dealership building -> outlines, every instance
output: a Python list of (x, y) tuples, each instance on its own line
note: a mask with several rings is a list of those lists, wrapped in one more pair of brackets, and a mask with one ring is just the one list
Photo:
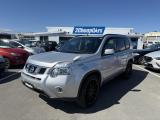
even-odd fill
[(15, 33), (10, 30), (4, 29), (0, 29), (0, 39), (15, 39), (16, 37)]
[[(45, 32), (23, 33), (17, 33), (15, 34), (17, 38), (18, 39), (22, 39), (42, 41), (56, 41), (58, 43), (64, 42), (76, 36), (84, 35), (101, 36), (105, 35), (106, 34), (121, 34), (126, 35), (130, 37), (134, 45), (137, 46), (139, 45), (142, 46), (141, 44), (138, 44), (143, 42), (142, 39), (143, 36), (142, 35), (135, 32), (134, 29), (135, 28), (112, 28), (101, 26), (75, 26), (73, 27), (46, 27), (47, 30)], [(141, 47), (140, 48), (141, 50)]]
[(29, 35), (33, 35), (34, 36), (36, 40), (41, 40), (56, 41), (57, 43), (65, 41), (70, 39), (76, 36), (83, 35), (101, 36), (102, 36), (106, 34), (121, 34), (129, 36), (133, 38), (134, 39), (138, 39), (143, 36), (141, 35), (136, 33), (133, 28), (110, 28), (99, 26), (77, 26), (73, 27), (46, 27), (47, 31), (46, 32), (36, 33), (29, 34)]
[(148, 32), (150, 33), (146, 33), (144, 36), (144, 41), (149, 44), (158, 44), (156, 43), (160, 44), (160, 32)]

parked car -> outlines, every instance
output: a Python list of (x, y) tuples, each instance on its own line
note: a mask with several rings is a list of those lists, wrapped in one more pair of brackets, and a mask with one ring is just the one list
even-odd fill
[(160, 50), (160, 44), (154, 44), (156, 45), (152, 45), (145, 49), (139, 50), (134, 50), (134, 63), (140, 64), (144, 64), (144, 55), (148, 54), (148, 53)]
[(62, 41), (64, 42), (59, 42), (55, 48), (56, 52), (57, 51), (63, 46), (66, 41)]
[(22, 49), (18, 48), (17, 48), (14, 46), (10, 45), (10, 44), (5, 42), (1, 40), (0, 41), (0, 56), (3, 56), (6, 62), (6, 68), (8, 68), (13, 65), (20, 65), (25, 64), (26, 61), (29, 55), (30, 54), (26, 51)]
[(36, 44), (36, 46), (44, 48), (46, 52), (53, 51), (57, 50), (56, 49), (57, 43), (56, 41), (37, 41)]
[(160, 70), (160, 51), (155, 51), (157, 52), (152, 52), (148, 54), (145, 55), (144, 58), (145, 63), (144, 64), (147, 68), (151, 68), (156, 70)]
[(130, 48), (131, 43), (129, 38), (125, 36), (121, 35), (110, 35), (112, 34), (101, 37), (94, 37), (90, 36), (76, 37), (68, 41), (60, 48), (58, 52), (51, 52), (43, 53), (39, 55), (30, 56), (21, 74), (22, 78), (22, 83), (26, 86), (50, 98), (76, 98), (78, 104), (83, 107), (89, 107), (95, 103), (98, 95), (99, 90), (102, 84), (123, 73), (127, 77), (129, 77), (132, 71), (133, 54)]
[(29, 55), (33, 55), (45, 52), (46, 51), (42, 48), (31, 45), (33, 44), (28, 40), (4, 40), (2, 41), (7, 42), (12, 45), (18, 48), (21, 48), (25, 50), (31, 54)]
[(6, 69), (5, 59), (1, 56), (0, 57), (0, 75), (4, 73)]

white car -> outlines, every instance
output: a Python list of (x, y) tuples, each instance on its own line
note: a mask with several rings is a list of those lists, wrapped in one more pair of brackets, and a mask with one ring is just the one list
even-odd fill
[(45, 52), (44, 48), (36, 47), (37, 46), (32, 46), (32, 43), (28, 40), (5, 40), (6, 42), (10, 42), (8, 43), (16, 47), (21, 48), (25, 50), (31, 54), (29, 55), (33, 55)]
[(144, 58), (145, 63), (144, 64), (147, 68), (151, 68), (156, 70), (160, 70), (160, 51), (154, 51), (156, 52), (152, 52), (150, 53), (145, 55)]
[(132, 70), (133, 55), (132, 52), (130, 39), (128, 37), (121, 35), (113, 35), (109, 34), (111, 35), (106, 35), (102, 37), (84, 36), (75, 37), (67, 42), (56, 52), (49, 52), (37, 55), (30, 56), (21, 74), (22, 78), (22, 83), (26, 86), (50, 98), (74, 98), (80, 106), (85, 107), (91, 106), (96, 101), (99, 90), (102, 84), (123, 73), (127, 76), (129, 76)]

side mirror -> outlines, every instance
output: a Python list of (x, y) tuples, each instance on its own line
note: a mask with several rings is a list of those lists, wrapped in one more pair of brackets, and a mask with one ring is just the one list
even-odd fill
[(104, 54), (105, 55), (111, 55), (115, 53), (114, 49), (105, 49)]

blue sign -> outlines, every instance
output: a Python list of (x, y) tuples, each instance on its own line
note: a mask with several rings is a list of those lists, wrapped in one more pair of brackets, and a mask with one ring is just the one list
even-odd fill
[(85, 27), (75, 26), (73, 32), (73, 34), (80, 34), (78, 35), (85, 34), (90, 34), (94, 35), (95, 34), (96, 35), (103, 34), (105, 29), (105, 27)]

